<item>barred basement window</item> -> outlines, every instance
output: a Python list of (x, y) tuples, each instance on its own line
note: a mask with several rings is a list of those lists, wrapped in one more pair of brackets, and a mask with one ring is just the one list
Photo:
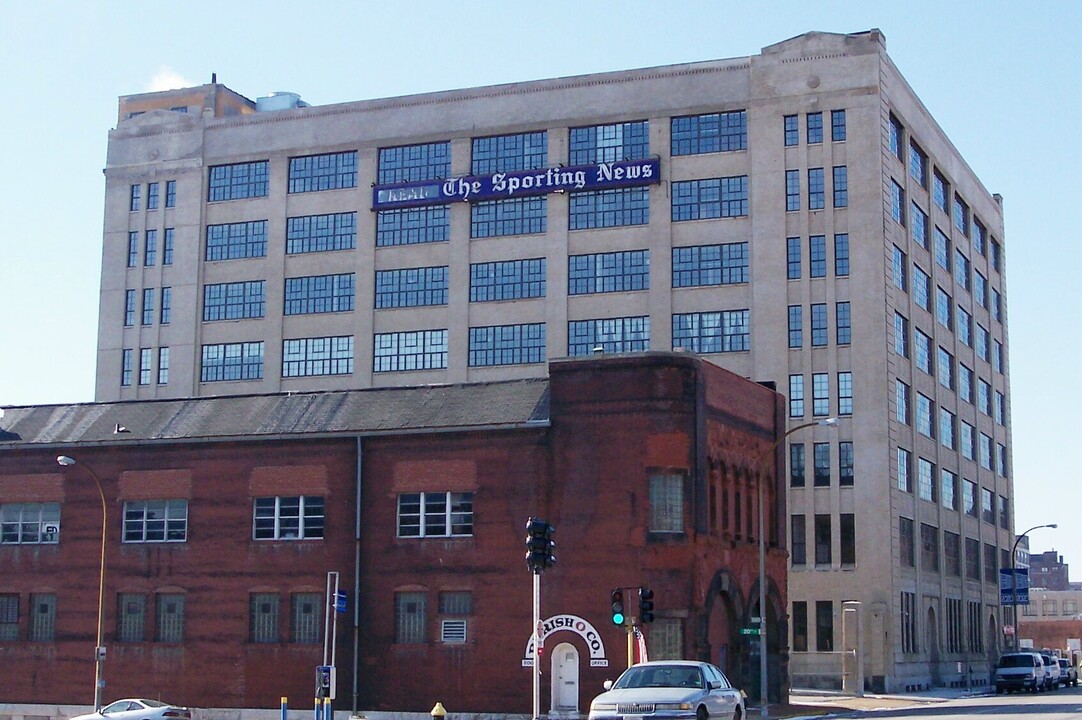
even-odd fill
[(183, 643), (185, 595), (177, 593), (159, 593), (156, 598), (156, 629), (155, 638), (157, 642), (174, 643)]
[(279, 596), (274, 593), (251, 593), (250, 598), (250, 609), (249, 613), (250, 629), (249, 641), (258, 644), (271, 644), (279, 642)]
[(685, 657), (683, 647), (683, 621), (678, 618), (657, 618), (651, 625), (650, 632), (650, 657), (658, 660), (673, 659), (681, 659)]
[(30, 642), (53, 642), (56, 638), (56, 621), (57, 595), (50, 593), (31, 594), (30, 599), (31, 612), (29, 638)]
[(662, 533), (684, 533), (684, 519), (683, 476), (679, 474), (659, 474), (649, 476), (649, 532)]
[(118, 642), (136, 643), (145, 641), (145, 628), (146, 596), (142, 594), (128, 593), (119, 593), (118, 598), (117, 621), (117, 629), (116, 638)]
[(291, 597), (291, 642), (297, 644), (314, 644), (320, 642), (322, 595), (318, 593), (293, 593)]
[(17, 640), (18, 636), (19, 616), (19, 604), (20, 598), (18, 594), (6, 594), (0, 594), (0, 641), (12, 641)]
[(400, 592), (395, 594), (395, 642), (401, 644), (418, 644), (426, 642), (427, 638), (426, 626), (427, 622), (427, 599), (424, 592)]

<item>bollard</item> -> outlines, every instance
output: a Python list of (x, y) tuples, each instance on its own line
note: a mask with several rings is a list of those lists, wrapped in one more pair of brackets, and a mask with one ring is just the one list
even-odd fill
[(287, 720), (288, 702), (288, 698), (285, 696), (281, 696), (281, 713), (280, 720)]
[(443, 720), (447, 714), (447, 712), (441, 702), (437, 701), (430, 713), (433, 719), (434, 720)]
[(314, 720), (323, 720), (322, 715), (323, 707), (322, 702), (322, 698), (316, 697), (314, 700)]
[(333, 720), (333, 710), (332, 699), (328, 697), (323, 698), (323, 716), (322, 720)]

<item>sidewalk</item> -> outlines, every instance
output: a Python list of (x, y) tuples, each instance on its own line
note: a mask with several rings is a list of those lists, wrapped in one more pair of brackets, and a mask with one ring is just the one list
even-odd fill
[[(865, 694), (862, 698), (833, 692), (795, 689), (790, 692), (788, 705), (770, 705), (770, 719), (784, 718), (798, 720), (805, 718), (822, 718), (860, 711), (891, 709), (939, 703), (963, 697), (985, 694), (990, 691), (986, 688), (935, 688), (927, 691), (899, 694)], [(751, 720), (759, 716), (758, 707), (748, 707), (747, 717)]]

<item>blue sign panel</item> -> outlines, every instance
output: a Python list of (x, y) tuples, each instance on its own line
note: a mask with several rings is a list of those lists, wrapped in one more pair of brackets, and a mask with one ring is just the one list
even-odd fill
[(347, 597), (345, 592), (340, 591), (336, 593), (335, 600), (335, 612), (342, 613), (346, 612), (347, 606)]
[(1000, 599), (1001, 605), (1029, 605), (1029, 583), (1028, 568), (1000, 568)]
[(465, 201), (470, 202), (542, 195), (557, 192), (590, 191), (626, 187), (634, 187), (660, 183), (660, 159), (653, 158), (641, 160), (628, 160), (588, 165), (495, 173), (484, 176), (468, 176), (448, 179), (379, 185), (373, 188), (373, 210), (381, 210)]

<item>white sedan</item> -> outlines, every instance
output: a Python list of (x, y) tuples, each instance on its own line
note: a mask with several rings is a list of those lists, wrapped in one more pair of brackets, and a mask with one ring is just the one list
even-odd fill
[(77, 716), (70, 720), (191, 720), (192, 715), (190, 710), (186, 707), (177, 706), (150, 699), (121, 699), (103, 707), (95, 713)]
[(692, 661), (655, 661), (635, 665), (624, 672), (615, 682), (605, 681), (606, 691), (591, 702), (589, 720), (741, 720), (745, 715), (745, 707), (742, 693), (732, 686), (720, 669), (708, 663)]

